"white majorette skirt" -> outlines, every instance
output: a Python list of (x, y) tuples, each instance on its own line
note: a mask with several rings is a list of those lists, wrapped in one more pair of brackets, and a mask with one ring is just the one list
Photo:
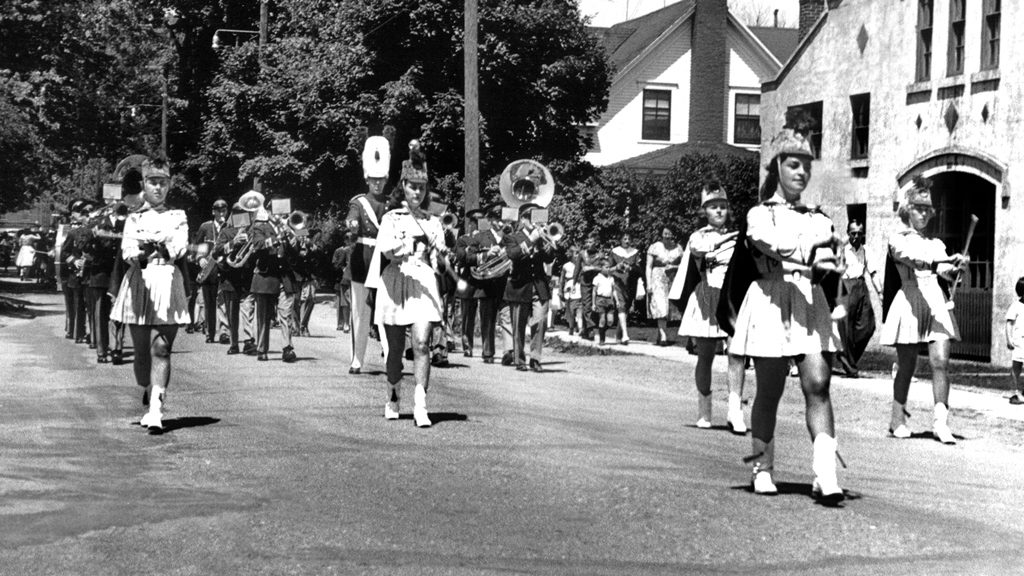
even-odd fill
[(442, 305), (433, 269), (419, 258), (412, 258), (404, 261), (393, 261), (386, 266), (380, 277), (380, 285), (377, 291), (375, 310), (376, 322), (396, 326), (406, 326), (422, 322), (440, 322)]
[(957, 322), (947, 307), (945, 298), (936, 276), (918, 277), (916, 281), (904, 280), (901, 288), (895, 296), (891, 304), (880, 334), (881, 345), (914, 344), (944, 340), (960, 340)]
[(749, 286), (737, 316), (735, 332), (731, 342), (730, 353), (743, 356), (771, 358), (791, 357), (806, 354), (839, 351), (841, 345), (837, 327), (821, 287), (813, 284), (809, 278), (799, 273), (789, 273), (779, 277), (763, 278), (756, 281)]
[(682, 336), (704, 338), (725, 338), (729, 337), (719, 326), (716, 313), (721, 290), (702, 281), (695, 287), (688, 300), (682, 318), (678, 334)]

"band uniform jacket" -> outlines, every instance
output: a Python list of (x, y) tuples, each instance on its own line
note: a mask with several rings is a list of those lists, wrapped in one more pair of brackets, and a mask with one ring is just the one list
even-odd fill
[[(345, 219), (346, 223), (357, 222), (357, 227), (349, 227), (354, 230), (357, 238), (349, 258), (349, 266), (352, 282), (365, 284), (373, 254), (380, 223), (386, 210), (385, 201), (374, 199), (370, 194), (361, 194), (354, 197), (350, 202), (349, 211)], [(367, 214), (362, 199), (367, 201), (374, 212), (373, 216)]]
[(504, 299), (508, 302), (517, 302), (524, 303), (531, 302), (535, 295), (541, 301), (549, 301), (551, 296), (550, 285), (550, 279), (545, 270), (545, 264), (553, 262), (555, 258), (554, 252), (546, 249), (535, 243), (529, 238), (524, 230), (518, 230), (512, 234), (504, 236), (503, 245), (512, 262), (512, 266), (504, 293)]
[[(212, 219), (201, 224), (198, 229), (195, 237), (193, 243), (198, 245), (204, 243), (208, 244), (210, 248), (211, 257), (219, 236), (219, 232), (218, 228), (222, 230), (225, 227), (222, 225), (218, 227)], [(216, 266), (202, 284), (209, 285), (218, 283), (218, 270)]]
[(455, 293), (458, 298), (467, 299), (482, 297), (483, 293), (482, 290), (478, 296), (476, 291), (480, 290), (479, 281), (472, 277), (468, 260), (468, 249), (472, 242), (473, 234), (462, 234), (456, 240), (454, 253), (455, 255), (456, 269), (459, 275), (466, 282), (467, 287), (464, 291)]
[[(473, 235), (468, 244), (466, 251), (466, 263), (471, 267), (476, 267), (488, 260), (487, 253), (492, 246), (502, 246), (503, 242), (496, 238), (492, 230), (483, 230)], [(508, 274), (486, 280), (476, 280), (477, 287), (473, 294), (473, 298), (503, 298), (508, 278)]]
[[(85, 262), (85, 276), (88, 288), (107, 288), (110, 284), (116, 261), (119, 256), (119, 240), (98, 236), (89, 231), (83, 252)], [(105, 229), (113, 231), (112, 224)]]
[(90, 230), (83, 226), (76, 226), (70, 230), (62, 247), (61, 254), (64, 261), (62, 267), (62, 280), (71, 288), (85, 287), (84, 272), (75, 266), (74, 261), (83, 258), (85, 248), (91, 236)]
[(241, 228), (225, 226), (221, 230), (212, 253), (214, 257), (218, 259), (218, 265), (219, 291), (237, 293), (241, 296), (248, 293), (252, 282), (252, 265), (251, 261), (242, 267), (236, 268), (227, 265), (227, 258), (233, 251), (232, 243), (236, 236), (241, 232)]
[[(297, 253), (288, 242), (277, 242), (279, 236), (275, 227), (270, 222), (257, 222), (253, 227), (251, 233), (252, 238), (258, 247), (253, 257), (255, 261), (251, 286), (251, 292), (255, 294), (278, 294), (282, 289), (287, 294), (294, 294), (296, 289), (292, 269)], [(272, 245), (267, 245), (268, 240), (274, 241)]]

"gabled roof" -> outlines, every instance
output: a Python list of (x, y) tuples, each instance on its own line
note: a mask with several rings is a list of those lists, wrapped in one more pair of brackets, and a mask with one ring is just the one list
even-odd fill
[(616, 24), (609, 28), (591, 28), (605, 49), (616, 71), (621, 71), (636, 58), (662, 34), (680, 18), (694, 9), (694, 0), (682, 0), (675, 3), (635, 19)]
[(748, 26), (748, 28), (781, 63), (785, 63), (795, 51), (799, 42), (799, 29), (795, 28), (765, 27), (760, 27)]
[(710, 154), (716, 156), (732, 156), (757, 158), (760, 154), (747, 149), (719, 142), (686, 142), (673, 145), (635, 157), (623, 160), (612, 165), (636, 171), (657, 174), (664, 174), (669, 172), (683, 156), (691, 154)]

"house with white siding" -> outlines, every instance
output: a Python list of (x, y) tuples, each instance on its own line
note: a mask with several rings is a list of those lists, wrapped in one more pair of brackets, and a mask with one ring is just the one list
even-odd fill
[(775, 78), (797, 44), (797, 29), (747, 27), (729, 12), (726, 0), (682, 0), (662, 9), (608, 28), (594, 29), (616, 70), (610, 89), (608, 108), (598, 122), (584, 128), (592, 140), (592, 147), (585, 159), (598, 166), (614, 164), (653, 153), (657, 158), (671, 160), (673, 145), (700, 143), (723, 144), (756, 151), (760, 148), (760, 97), (762, 81)]

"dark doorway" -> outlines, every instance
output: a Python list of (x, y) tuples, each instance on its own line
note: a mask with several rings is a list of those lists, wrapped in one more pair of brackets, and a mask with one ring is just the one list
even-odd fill
[(989, 361), (991, 357), (993, 263), (996, 197), (994, 184), (978, 176), (963, 172), (950, 171), (933, 176), (933, 200), (937, 213), (930, 226), (935, 237), (942, 239), (950, 253), (963, 251), (972, 214), (979, 218), (969, 250), (971, 261), (969, 271), (960, 281), (955, 297), (954, 313), (960, 329), (961, 340), (952, 344), (953, 357)]

